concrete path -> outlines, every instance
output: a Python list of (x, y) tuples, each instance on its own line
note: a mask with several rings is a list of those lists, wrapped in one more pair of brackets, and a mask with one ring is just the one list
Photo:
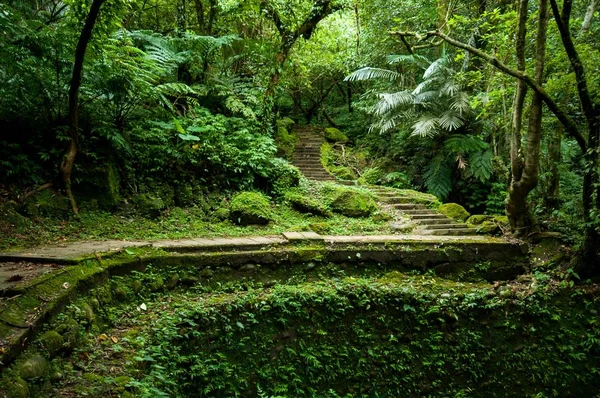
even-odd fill
[(0, 262), (29, 261), (68, 263), (86, 258), (92, 258), (97, 255), (115, 252), (128, 248), (149, 247), (171, 251), (185, 250), (204, 251), (253, 250), (272, 245), (282, 245), (301, 242), (348, 243), (384, 243), (388, 242), (407, 243), (430, 242), (448, 243), (453, 242), (459, 243), (472, 242), (505, 243), (504, 239), (485, 236), (439, 236), (406, 234), (404, 235), (333, 236), (319, 235), (313, 232), (289, 232), (278, 236), (259, 236), (232, 238), (204, 238), (170, 239), (139, 241), (120, 241), (116, 240), (83, 242), (79, 242), (32, 248), (26, 250), (0, 253)]

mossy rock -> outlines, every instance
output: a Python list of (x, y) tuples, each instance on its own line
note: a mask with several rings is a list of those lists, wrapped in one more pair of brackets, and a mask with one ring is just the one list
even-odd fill
[(499, 215), (495, 216), (493, 216), (493, 220), (498, 223), (504, 226), (508, 226), (509, 225), (509, 221), (507, 216)]
[(336, 128), (330, 127), (332, 128), (325, 128), (324, 131), (325, 139), (330, 142), (335, 143), (346, 143), (350, 140), (348, 138), (343, 132)]
[(356, 174), (355, 173), (351, 168), (344, 166), (335, 166), (330, 168), (330, 170), (334, 175), (340, 179), (345, 180), (356, 180), (357, 178)]
[(454, 203), (448, 203), (440, 206), (438, 210), (441, 213), (452, 219), (459, 221), (464, 222), (470, 217), (470, 213), (467, 212), (461, 205)]
[(231, 203), (231, 210), (230, 217), (231, 221), (240, 225), (266, 225), (273, 219), (273, 213), (268, 199), (264, 194), (256, 192), (243, 192), (234, 196)]
[(422, 204), (426, 205), (431, 208), (438, 208), (441, 204), (438, 198), (434, 195), (421, 192), (410, 189), (397, 189), (391, 188), (392, 192), (396, 192), (399, 196), (403, 196), (411, 200), (411, 203)]
[(390, 214), (385, 212), (379, 211), (374, 213), (371, 217), (372, 220), (376, 222), (382, 222), (391, 221), (395, 218)]
[(70, 351), (74, 350), (78, 343), (79, 342), (80, 332), (83, 328), (73, 318), (67, 317), (59, 323), (56, 327), (56, 331), (62, 336), (64, 341), (63, 346), (66, 350)]
[(39, 342), (42, 348), (47, 351), (50, 358), (52, 358), (62, 351), (64, 346), (64, 339), (57, 331), (53, 330), (52, 331), (48, 331), (41, 335), (39, 339)]
[(37, 216), (61, 218), (68, 216), (70, 209), (69, 203), (67, 198), (51, 190), (44, 190), (34, 195), (26, 200), (23, 206), (25, 213), (30, 216)]
[(494, 217), (490, 215), (472, 215), (466, 220), (467, 224), (474, 225), (481, 225), (483, 222), (492, 220)]
[(25, 380), (36, 379), (42, 378), (46, 373), (49, 367), (48, 361), (40, 354), (33, 354), (21, 362), (18, 367), (18, 373), (20, 377)]
[(371, 196), (367, 193), (357, 191), (348, 189), (340, 189), (333, 198), (331, 205), (332, 210), (347, 217), (368, 217), (378, 209), (376, 203)]
[(137, 211), (141, 214), (154, 218), (160, 216), (161, 212), (167, 208), (165, 202), (159, 197), (155, 195), (149, 194), (142, 194), (135, 196), (133, 200), (136, 206)]
[(17, 377), (11, 380), (10, 380), (5, 384), (6, 388), (5, 394), (7, 398), (26, 398), (30, 397), (29, 387), (26, 381), (19, 377)]
[(310, 230), (319, 234), (324, 234), (328, 233), (330, 226), (330, 224), (325, 222), (317, 222), (313, 223), (310, 223), (309, 226)]
[(477, 228), (477, 233), (490, 235), (494, 235), (502, 232), (500, 227), (496, 222), (492, 221), (483, 221)]
[(8, 201), (0, 204), (0, 228), (4, 224), (8, 224), (9, 226), (18, 228), (23, 227), (27, 225), (27, 219), (23, 215), (18, 212), (19, 206), (16, 202), (12, 201)]
[(285, 199), (297, 210), (304, 213), (309, 213), (322, 216), (329, 217), (332, 215), (331, 211), (323, 204), (310, 198), (295, 192), (287, 192), (285, 195)]

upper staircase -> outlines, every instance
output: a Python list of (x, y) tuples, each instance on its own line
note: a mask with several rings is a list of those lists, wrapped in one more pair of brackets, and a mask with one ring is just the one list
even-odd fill
[(293, 130), (300, 139), (296, 145), (292, 159), (292, 164), (298, 167), (303, 174), (309, 179), (320, 181), (336, 181), (336, 178), (326, 171), (321, 162), (320, 150), (324, 140), (317, 127), (302, 125), (296, 125)]
[[(474, 228), (469, 228), (466, 224), (457, 222), (417, 201), (414, 197), (402, 195), (400, 191), (394, 188), (379, 186), (370, 186), (369, 188), (381, 202), (385, 203), (407, 215), (418, 225), (413, 232), (424, 235), (448, 235), (452, 236), (473, 235), (478, 231)], [(295, 125), (293, 129), (299, 140), (296, 145), (292, 159), (292, 164), (298, 167), (305, 177), (309, 179), (326, 182), (334, 182), (346, 185), (355, 185), (354, 181), (339, 180), (329, 173), (322, 165), (320, 152), (324, 139), (320, 128), (306, 125)]]

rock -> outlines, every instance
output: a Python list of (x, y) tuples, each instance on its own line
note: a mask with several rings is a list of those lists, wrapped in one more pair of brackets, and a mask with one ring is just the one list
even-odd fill
[(349, 217), (368, 217), (377, 210), (377, 206), (374, 200), (369, 194), (358, 191), (347, 189), (338, 189), (333, 195), (333, 199), (330, 207), (336, 212)]
[(205, 277), (212, 277), (214, 275), (214, 271), (213, 271), (209, 268), (205, 268), (200, 272), (200, 276)]
[(256, 270), (257, 266), (253, 264), (247, 264), (240, 267), (240, 271), (244, 272), (248, 272)]
[(396, 223), (392, 223), (390, 224), (390, 228), (397, 231), (404, 232), (408, 232), (412, 231), (415, 227), (415, 224), (411, 222), (405, 223), (400, 222)]
[(377, 212), (371, 216), (371, 219), (376, 222), (381, 222), (390, 221), (394, 219), (394, 217), (390, 214), (385, 212), (379, 211)]
[(332, 128), (325, 128), (324, 131), (325, 139), (330, 142), (335, 143), (346, 143), (350, 140), (348, 138), (343, 132), (336, 128), (330, 127)]
[(316, 266), (317, 265), (313, 262), (308, 262), (310, 263), (306, 264), (305, 269), (307, 270), (311, 270), (315, 268)]
[(28, 398), (30, 395), (28, 385), (26, 381), (19, 377), (17, 377), (7, 383), (8, 388), (6, 392), (6, 398)]
[(488, 215), (472, 215), (466, 220), (467, 224), (474, 225), (480, 225), (485, 221), (489, 221), (493, 219), (495, 217)]
[(477, 229), (477, 233), (493, 235), (494, 234), (501, 233), (501, 230), (498, 224), (492, 221), (485, 221), (479, 225)]
[(67, 198), (49, 189), (40, 192), (32, 196), (25, 201), (23, 208), (28, 215), (33, 216), (39, 216), (63, 218), (70, 213), (70, 206)]
[(461, 205), (454, 203), (448, 203), (440, 206), (438, 211), (448, 217), (458, 221), (464, 222), (471, 216)]
[(356, 180), (357, 176), (355, 172), (350, 168), (345, 166), (333, 166), (335, 167), (330, 167), (330, 172), (332, 173), (340, 179), (343, 180)]
[(127, 292), (123, 287), (119, 286), (115, 286), (113, 289), (113, 294), (116, 299), (121, 302), (127, 300)]
[(309, 224), (309, 228), (314, 232), (320, 234), (325, 234), (329, 231), (330, 225), (329, 223), (325, 222), (317, 222), (315, 223), (311, 223)]
[(309, 213), (322, 216), (329, 217), (332, 215), (331, 211), (323, 204), (308, 197), (295, 192), (286, 192), (285, 196), (285, 200), (287, 201), (297, 210), (304, 213)]
[(131, 287), (134, 292), (134, 293), (138, 293), (142, 290), (143, 284), (141, 281), (136, 279), (131, 282)]
[(56, 331), (62, 336), (64, 341), (63, 346), (66, 350), (71, 351), (75, 348), (78, 342), (80, 333), (81, 327), (73, 318), (68, 317), (61, 323), (56, 327)]
[(242, 192), (233, 197), (231, 204), (231, 209), (230, 218), (232, 222), (242, 225), (251, 225), (253, 224), (264, 225), (268, 224), (273, 217), (273, 215), (268, 198), (264, 194), (256, 192)]
[(133, 200), (139, 213), (153, 218), (160, 216), (161, 212), (166, 209), (166, 205), (164, 201), (159, 197), (155, 195), (149, 194), (141, 194), (136, 196), (135, 196)]
[(178, 283), (179, 281), (179, 276), (177, 273), (173, 273), (175, 274), (172, 274), (167, 282), (166, 281), (165, 287), (170, 290), (174, 289)]
[(44, 357), (39, 354), (34, 354), (22, 362), (19, 367), (19, 374), (21, 378), (25, 380), (36, 379), (40, 378), (44, 376), (48, 368), (48, 362)]
[(48, 331), (41, 335), (39, 339), (40, 344), (47, 352), (51, 359), (58, 354), (63, 348), (64, 344), (64, 339), (57, 331), (53, 330), (52, 331)]
[(150, 291), (155, 292), (161, 291), (165, 288), (165, 283), (163, 278), (159, 276), (155, 276), (154, 280), (149, 284), (149, 287)]

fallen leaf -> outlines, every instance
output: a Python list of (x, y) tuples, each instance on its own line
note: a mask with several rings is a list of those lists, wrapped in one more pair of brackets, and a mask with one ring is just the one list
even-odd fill
[(113, 343), (117, 343), (118, 342), (118, 338), (114, 336), (112, 336), (111, 339)]
[(68, 282), (64, 282), (66, 283), (63, 283), (62, 287), (65, 289), (67, 289), (71, 286), (70, 285)]
[(107, 340), (108, 338), (109, 337), (105, 334), (101, 334), (98, 336), (98, 340), (103, 341)]
[(145, 303), (143, 303), (137, 308), (143, 311), (146, 311), (147, 309), (147, 307)]

